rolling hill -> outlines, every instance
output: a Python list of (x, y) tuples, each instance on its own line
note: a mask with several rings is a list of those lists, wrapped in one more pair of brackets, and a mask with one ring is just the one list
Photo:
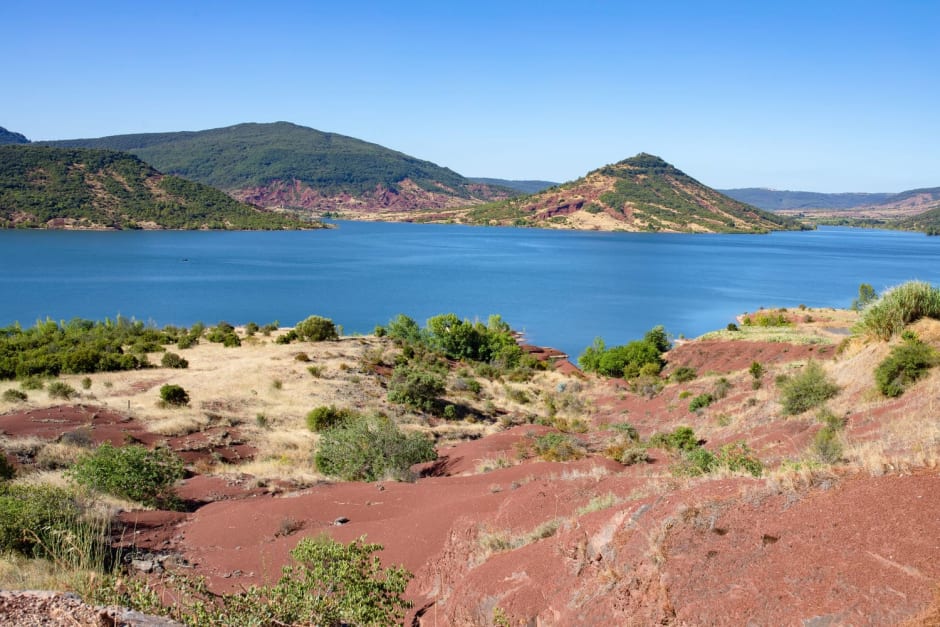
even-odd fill
[(495, 178), (475, 177), (470, 177), (471, 181), (478, 183), (503, 187), (515, 190), (522, 193), (529, 194), (536, 193), (557, 185), (558, 183), (549, 181), (537, 180), (511, 180)]
[(895, 195), (890, 193), (824, 193), (801, 191), (778, 190), (766, 188), (739, 188), (716, 190), (730, 197), (765, 210), (772, 211), (813, 208), (818, 209), (848, 209), (860, 206), (868, 206), (882, 203)]
[(0, 145), (13, 144), (26, 144), (30, 141), (22, 134), (10, 131), (0, 126)]
[(471, 204), (512, 195), (511, 190), (473, 182), (451, 170), (372, 143), (349, 137), (283, 122), (261, 124), (249, 123), (203, 131), (141, 134), (47, 142), (53, 146), (109, 149), (130, 152), (162, 171), (219, 188), (240, 200), (267, 207), (278, 206), (323, 211), (377, 212), (392, 210), (408, 210), (420, 207), (441, 208)]
[(532, 195), (471, 207), (452, 219), (475, 224), (501, 224), (578, 229), (675, 232), (766, 232), (772, 230), (793, 230), (803, 228), (795, 220), (766, 212), (728, 197), (700, 183), (658, 157), (643, 153), (608, 166), (593, 171), (581, 178)]
[(316, 228), (322, 224), (302, 221), (293, 216), (262, 210), (234, 200), (217, 189), (178, 177), (163, 175), (133, 155), (114, 151), (42, 147), (33, 145), (0, 145), (0, 227), (36, 228), (185, 229), (261, 229)]

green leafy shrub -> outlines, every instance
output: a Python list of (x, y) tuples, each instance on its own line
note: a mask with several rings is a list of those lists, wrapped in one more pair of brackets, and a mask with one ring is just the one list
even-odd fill
[(161, 387), (159, 392), (162, 402), (169, 406), (176, 407), (181, 407), (187, 405), (190, 400), (188, 393), (180, 386), (176, 384), (166, 384)]
[(658, 326), (647, 332), (643, 340), (634, 341), (624, 345), (607, 348), (602, 338), (596, 338), (593, 344), (584, 351), (578, 359), (579, 364), (584, 371), (597, 373), (605, 376), (614, 377), (634, 378), (642, 374), (654, 375), (659, 373), (663, 365), (662, 354), (669, 346), (668, 336), (662, 326)]
[(395, 367), (388, 385), (388, 398), (390, 402), (402, 404), (415, 409), (429, 411), (433, 410), (438, 397), (445, 392), (446, 386), (442, 377), (435, 373), (405, 364)]
[(609, 425), (609, 428), (619, 433), (632, 442), (639, 442), (639, 431), (632, 425), (628, 423), (617, 423)]
[(814, 437), (811, 447), (812, 456), (819, 462), (827, 464), (832, 464), (838, 462), (842, 456), (843, 448), (839, 431), (828, 424), (818, 431)]
[(894, 347), (888, 357), (879, 364), (875, 371), (875, 381), (882, 394), (889, 397), (896, 397), (901, 395), (907, 387), (925, 375), (929, 369), (937, 365), (938, 361), (938, 354), (932, 347), (918, 340), (907, 340), (902, 344)]
[(206, 334), (206, 339), (213, 343), (221, 343), (225, 347), (237, 347), (241, 345), (241, 340), (237, 335), (234, 326), (224, 321), (220, 321), (217, 326), (213, 327)]
[(24, 402), (28, 400), (28, 395), (24, 392), (20, 390), (13, 388), (9, 388), (3, 392), (2, 397), (4, 401), (11, 402)]
[(720, 377), (715, 383), (712, 392), (712, 394), (715, 400), (725, 398), (732, 387), (730, 382), (724, 377)]
[(339, 336), (335, 325), (332, 320), (324, 317), (314, 315), (308, 317), (302, 321), (297, 323), (294, 330), (298, 339), (305, 341), (314, 342), (333, 340), (337, 340)]
[(689, 405), (689, 411), (694, 412), (709, 406), (714, 400), (712, 393), (702, 393), (693, 398)]
[(183, 369), (188, 368), (188, 361), (175, 353), (169, 352), (165, 352), (161, 359), (161, 365), (166, 368)]
[(790, 326), (793, 325), (783, 313), (771, 312), (759, 312), (755, 314), (744, 316), (742, 321), (745, 326), (771, 327)]
[(568, 461), (581, 458), (584, 454), (584, 449), (572, 437), (559, 433), (548, 433), (536, 438), (533, 444), (535, 454), (547, 461)]
[(295, 330), (291, 329), (285, 333), (276, 337), (275, 342), (277, 344), (286, 345), (298, 339), (299, 337)]
[(697, 378), (697, 373), (694, 368), (687, 366), (682, 366), (675, 369), (672, 373), (670, 378), (675, 382), (682, 383), (691, 381)]
[(55, 399), (63, 399), (67, 400), (79, 393), (73, 387), (66, 383), (61, 381), (53, 381), (47, 386), (46, 390), (50, 398)]
[(744, 441), (737, 441), (723, 446), (719, 451), (716, 457), (718, 466), (726, 468), (731, 471), (736, 472), (742, 471), (747, 472), (755, 477), (759, 477), (763, 472), (763, 465)]
[(184, 473), (182, 460), (174, 453), (167, 449), (150, 450), (138, 445), (116, 447), (106, 442), (92, 453), (82, 456), (66, 474), (79, 484), (112, 495), (133, 500), (149, 506), (164, 507), (175, 507), (178, 503), (172, 486), (182, 478)]
[(20, 381), (20, 386), (23, 390), (32, 391), (42, 390), (45, 386), (45, 382), (42, 377), (34, 375), (25, 377)]
[(658, 433), (653, 435), (649, 440), (649, 445), (653, 447), (662, 447), (670, 450), (689, 451), (696, 449), (700, 447), (699, 439), (695, 434), (692, 428), (685, 426), (681, 426), (669, 433)]
[(865, 307), (855, 329), (860, 333), (886, 341), (895, 335), (901, 333), (906, 325), (924, 317), (940, 319), (940, 290), (925, 282), (914, 281), (903, 284), (886, 291), (881, 297)]
[(752, 378), (752, 389), (759, 389), (762, 384), (762, 380), (765, 373), (765, 369), (763, 365), (756, 361), (753, 361), (750, 366), (748, 371)]
[(338, 408), (331, 405), (317, 407), (309, 412), (306, 417), (306, 424), (311, 431), (318, 432), (337, 426), (353, 418), (358, 417), (358, 414), (352, 410), (347, 408)]
[(839, 387), (827, 377), (822, 367), (816, 361), (809, 361), (799, 374), (780, 380), (781, 403), (785, 414), (790, 415), (799, 414), (820, 405), (840, 392)]
[(383, 417), (361, 417), (341, 424), (322, 432), (318, 451), (315, 456), (315, 465), (320, 472), (349, 481), (375, 481), (388, 476), (400, 479), (407, 478), (410, 467), (415, 464), (436, 459), (437, 455), (433, 442), (420, 433), (405, 434), (401, 432), (393, 422)]
[(49, 550), (58, 543), (54, 536), (76, 529), (82, 513), (73, 494), (67, 490), (49, 485), (28, 486), (5, 482), (0, 482), (0, 552), (15, 552), (31, 557), (41, 557), (47, 555)]

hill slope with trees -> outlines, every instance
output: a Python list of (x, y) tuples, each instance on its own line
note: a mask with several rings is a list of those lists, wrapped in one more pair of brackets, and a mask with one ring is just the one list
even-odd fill
[(250, 123), (203, 131), (141, 134), (47, 142), (60, 147), (103, 148), (131, 152), (161, 171), (219, 188), (238, 199), (264, 206), (280, 206), (325, 211), (341, 210), (367, 212), (420, 207), (453, 207), (511, 195), (511, 190), (473, 182), (447, 168), (362, 140), (284, 122)]
[(30, 141), (22, 134), (10, 131), (6, 128), (0, 127), (0, 145), (13, 144), (26, 144)]
[(616, 163), (597, 169), (574, 181), (534, 194), (470, 208), (456, 218), (465, 222), (479, 224), (502, 224), (578, 229), (677, 232), (765, 232), (773, 230), (794, 230), (802, 227), (795, 220), (767, 212), (728, 197), (702, 184), (658, 157), (643, 153)]
[(236, 201), (217, 189), (175, 176), (164, 175), (131, 154), (104, 150), (51, 148), (32, 145), (0, 145), (0, 227), (38, 228), (187, 229), (264, 229), (315, 228), (323, 225), (299, 220), (293, 216), (267, 211)]

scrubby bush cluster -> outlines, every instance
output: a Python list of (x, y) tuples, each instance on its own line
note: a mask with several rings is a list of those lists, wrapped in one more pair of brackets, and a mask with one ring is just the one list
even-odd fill
[(161, 359), (161, 365), (166, 368), (183, 369), (188, 368), (189, 363), (186, 359), (175, 353), (169, 352), (165, 352)]
[(829, 379), (825, 372), (818, 362), (810, 360), (799, 374), (788, 377), (781, 377), (778, 382), (780, 390), (780, 399), (785, 415), (796, 415), (823, 404), (827, 400), (839, 393), (839, 387)]
[(584, 371), (592, 372), (611, 377), (623, 377), (629, 379), (639, 376), (654, 376), (659, 374), (664, 364), (662, 354), (669, 349), (670, 343), (667, 334), (662, 326), (657, 326), (647, 332), (642, 340), (637, 340), (624, 345), (607, 348), (602, 338), (596, 338), (593, 345), (587, 348), (578, 359), (579, 364)]
[(315, 408), (308, 413), (306, 417), (306, 424), (311, 431), (318, 432), (338, 426), (352, 419), (360, 417), (358, 413), (348, 408), (338, 408), (333, 405), (328, 406), (322, 406)]
[(770, 327), (790, 326), (792, 324), (785, 314), (781, 312), (766, 312), (762, 311), (754, 314), (748, 314), (743, 317), (742, 322), (745, 326)]
[(893, 347), (889, 356), (878, 365), (875, 371), (875, 381), (882, 394), (889, 397), (896, 397), (901, 395), (906, 388), (925, 375), (929, 369), (940, 363), (940, 355), (930, 346), (916, 339), (906, 339), (903, 344)]
[(176, 384), (166, 384), (161, 387), (159, 392), (161, 400), (165, 405), (173, 407), (181, 407), (187, 405), (190, 400), (188, 392), (183, 388)]
[(115, 320), (106, 319), (102, 322), (79, 319), (63, 322), (47, 320), (27, 329), (16, 325), (0, 328), (0, 379), (24, 378), (37, 375), (49, 376), (135, 369), (148, 366), (144, 353), (162, 350), (164, 345), (176, 342), (186, 330), (173, 327), (161, 329), (118, 316)]
[(313, 315), (301, 321), (292, 329), (276, 338), (275, 342), (279, 344), (289, 344), (294, 341), (304, 341), (315, 342), (333, 340), (339, 339), (339, 330), (332, 320), (324, 317)]
[(661, 447), (673, 451), (679, 455), (678, 461), (671, 467), (672, 473), (681, 476), (697, 476), (724, 469), (734, 472), (746, 472), (756, 477), (762, 474), (763, 466), (752, 450), (742, 441), (727, 444), (714, 453), (704, 448), (701, 441), (690, 427), (682, 426), (671, 432), (656, 434), (649, 439), (648, 446)]
[(31, 486), (5, 482), (0, 482), (0, 552), (15, 552), (31, 557), (45, 557), (52, 547), (60, 543), (55, 535), (77, 531), (83, 514), (73, 493), (65, 489), (49, 485)]
[(925, 282), (913, 281), (902, 284), (887, 291), (879, 298), (865, 307), (857, 326), (857, 332), (886, 341), (903, 331), (906, 325), (924, 317), (940, 319), (940, 290)]
[(397, 479), (409, 479), (409, 469), (413, 464), (435, 460), (437, 456), (433, 441), (420, 433), (405, 434), (388, 418), (380, 416), (352, 418), (322, 432), (318, 450), (315, 456), (315, 465), (320, 472), (349, 481), (376, 481), (384, 478)]
[(67, 473), (72, 479), (81, 485), (109, 494), (139, 502), (149, 506), (164, 507), (175, 507), (178, 503), (172, 486), (184, 475), (182, 460), (174, 453), (167, 449), (150, 450), (138, 445), (116, 447), (106, 442), (91, 453), (84, 455)]
[(214, 343), (221, 343), (225, 347), (237, 347), (241, 345), (241, 341), (236, 332), (234, 326), (229, 323), (221, 320), (216, 326), (211, 328), (206, 332), (205, 336), (208, 341)]

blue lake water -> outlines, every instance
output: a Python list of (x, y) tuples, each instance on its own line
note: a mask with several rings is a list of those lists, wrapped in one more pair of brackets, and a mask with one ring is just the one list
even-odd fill
[(914, 278), (940, 284), (940, 238), (901, 232), (824, 227), (812, 232), (784, 232), (761, 236), (607, 233), (457, 226), (342, 222), (336, 229), (304, 232), (100, 232), (0, 231), (0, 290), (0, 326), (17, 321), (29, 326), (38, 319), (101, 318), (122, 315), (164, 324), (271, 322), (291, 325), (310, 314), (327, 315), (349, 332), (369, 332), (401, 311), (423, 323), (429, 316), (450, 311), (471, 319), (498, 313), (535, 343), (554, 346), (575, 356), (598, 335), (612, 345), (637, 338), (654, 325), (662, 324), (674, 335), (694, 336), (726, 325), (738, 313), (765, 307), (848, 306), (864, 281), (879, 290)]

